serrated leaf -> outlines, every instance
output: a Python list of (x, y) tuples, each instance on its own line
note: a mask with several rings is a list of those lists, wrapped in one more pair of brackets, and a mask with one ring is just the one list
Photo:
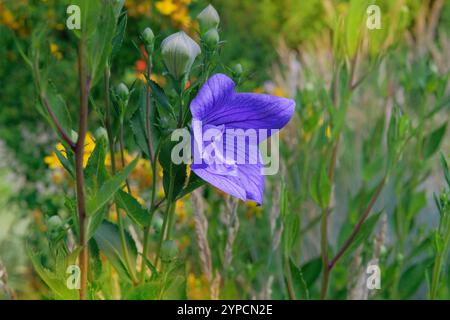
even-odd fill
[(27, 248), (28, 254), (35, 270), (39, 276), (55, 295), (57, 299), (70, 300), (74, 300), (78, 299), (78, 290), (72, 290), (67, 287), (66, 278), (66, 274), (59, 274), (52, 271), (48, 269), (43, 266), (40, 260), (40, 255), (35, 253), (29, 248)]
[(152, 93), (156, 100), (161, 106), (167, 110), (172, 110), (172, 107), (163, 89), (154, 81), (150, 79), (147, 79), (147, 82), (150, 87), (152, 91)]
[(118, 23), (116, 32), (112, 40), (112, 43), (111, 58), (114, 58), (120, 50), (122, 46), (125, 35), (125, 33), (127, 25), (127, 15), (123, 14)]

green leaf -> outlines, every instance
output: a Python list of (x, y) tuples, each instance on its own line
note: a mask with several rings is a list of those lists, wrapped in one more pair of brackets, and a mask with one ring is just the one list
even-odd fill
[(429, 158), (431, 156), (438, 150), (439, 146), (443, 139), (446, 132), (447, 122), (440, 127), (432, 132), (427, 136), (423, 139), (423, 155), (425, 158)]
[(55, 295), (57, 299), (70, 300), (74, 300), (78, 299), (78, 290), (72, 290), (67, 287), (66, 278), (68, 275), (64, 273), (60, 273), (54, 272), (50, 270), (43, 266), (41, 262), (40, 255), (33, 253), (31, 249), (27, 247), (28, 254), (35, 270), (39, 276)]
[(119, 190), (116, 195), (116, 202), (119, 207), (124, 210), (131, 219), (136, 223), (142, 227), (148, 226), (150, 220), (150, 216), (148, 212), (133, 196), (126, 192)]
[[(54, 151), (58, 159), (62, 165), (69, 173), (72, 177), (75, 177), (75, 170), (73, 165), (69, 160), (69, 159), (65, 157), (62, 153), (62, 152), (55, 148), (55, 151)], [(69, 156), (68, 154), (67, 156)]]
[(104, 138), (99, 138), (101, 139), (97, 139), (95, 148), (88, 160), (85, 170), (86, 184), (94, 193), (97, 192), (99, 187), (107, 180), (108, 174), (105, 166), (106, 148), (106, 142)]
[(441, 165), (443, 169), (444, 173), (444, 176), (448, 186), (450, 189), (450, 174), (447, 162), (443, 154), (441, 152), (440, 157)]
[(411, 297), (419, 288), (425, 279), (425, 275), (426, 271), (430, 264), (430, 261), (427, 259), (425, 260), (413, 265), (406, 270), (401, 276), (398, 286), (401, 299), (407, 299)]
[(350, 57), (354, 57), (356, 53), (360, 43), (362, 36), (362, 32), (364, 28), (363, 24), (367, 16), (366, 14), (366, 10), (368, 6), (368, 0), (352, 0), (350, 3), (350, 8), (346, 18), (346, 41), (347, 53)]
[[(163, 169), (163, 185), (165, 194), (169, 201), (173, 201), (180, 194), (183, 189), (186, 179), (187, 175), (186, 166), (185, 164), (176, 165), (172, 162), (171, 157), (171, 153), (173, 146), (178, 142), (167, 141), (161, 148), (159, 156), (159, 161)], [(171, 197), (169, 200), (169, 188), (171, 179), (174, 179), (173, 192)]]
[(104, 183), (96, 194), (88, 199), (87, 203), (87, 207), (88, 217), (94, 214), (109, 202), (113, 197), (117, 191), (121, 188), (128, 176), (137, 164), (138, 158), (136, 158), (122, 170), (109, 179), (104, 182)]
[(120, 50), (122, 46), (125, 35), (127, 24), (127, 14), (123, 14), (117, 26), (117, 29), (115, 34), (112, 40), (112, 44), (111, 57), (114, 58)]
[[(94, 238), (97, 243), (98, 247), (119, 274), (121, 278), (126, 279), (131, 282), (130, 272), (127, 270), (125, 257), (121, 243), (119, 231), (117, 226), (107, 221), (103, 221), (95, 233)], [(129, 234), (125, 231), (126, 244), (132, 265), (135, 264), (137, 256), (137, 250), (134, 242)]]
[(311, 196), (316, 203), (322, 208), (327, 208), (329, 204), (331, 195), (332, 185), (328, 178), (327, 170), (324, 165), (320, 170), (318, 170), (313, 179), (313, 185), (310, 190)]
[(150, 87), (152, 91), (152, 93), (156, 100), (161, 106), (167, 110), (172, 110), (172, 107), (163, 89), (154, 81), (150, 79), (147, 79), (147, 82)]
[[(64, 131), (68, 134), (70, 134), (72, 130), (72, 120), (65, 101), (62, 96), (58, 93), (56, 87), (51, 82), (46, 93), (48, 101), (49, 106), (52, 112), (58, 121)], [(57, 131), (55, 128), (54, 123), (50, 121), (51, 126)]]
[(102, 10), (101, 6), (102, 2), (101, 1), (83, 0), (73, 0), (65, 2), (69, 5), (72, 4), (76, 5), (80, 7), (81, 19), (81, 30), (73, 30), (76, 36), (80, 38), (84, 37), (85, 39), (90, 37), (95, 31), (98, 26), (98, 19)]
[(322, 261), (321, 257), (317, 257), (305, 263), (300, 269), (302, 270), (303, 278), (308, 288), (311, 288), (312, 286), (319, 277), (321, 273), (322, 269)]
[(131, 289), (126, 296), (126, 299), (133, 300), (183, 300), (187, 299), (186, 288), (186, 280), (184, 264), (176, 263), (172, 266), (165, 266), (168, 270), (158, 277), (142, 285), (140, 285)]
[(178, 196), (177, 198), (180, 199), (188, 194), (189, 194), (198, 188), (206, 184), (206, 182), (200, 178), (192, 171), (190, 173), (189, 180), (186, 186), (181, 192)]
[(87, 230), (87, 240), (90, 240), (93, 236), (105, 218), (107, 213), (108, 213), (108, 206), (104, 206), (103, 208), (88, 218)]
[(295, 292), (297, 297), (301, 297), (305, 299), (310, 299), (308, 286), (304, 278), (303, 273), (300, 267), (297, 267), (294, 262), (290, 258), (289, 263)]
[(99, 17), (97, 27), (93, 35), (89, 40), (87, 46), (88, 58), (90, 69), (90, 73), (92, 78), (92, 82), (95, 83), (99, 78), (100, 73), (103, 71), (112, 49), (112, 43), (115, 33), (116, 19), (113, 6), (111, 1), (103, 1), (103, 3)]

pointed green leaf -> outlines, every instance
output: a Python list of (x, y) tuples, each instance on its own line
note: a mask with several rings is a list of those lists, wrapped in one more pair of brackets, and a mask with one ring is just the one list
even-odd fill
[(98, 192), (88, 200), (87, 205), (87, 211), (89, 216), (93, 215), (110, 201), (118, 190), (121, 188), (128, 176), (137, 164), (138, 158), (136, 158), (122, 170), (112, 177), (103, 183)]

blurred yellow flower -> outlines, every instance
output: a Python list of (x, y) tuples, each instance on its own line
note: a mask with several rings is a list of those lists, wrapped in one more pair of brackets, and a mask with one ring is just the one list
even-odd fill
[(156, 2), (155, 6), (156, 8), (161, 14), (166, 15), (170, 15), (177, 10), (178, 7), (177, 6), (173, 1), (174, 0), (164, 0)]
[[(89, 132), (88, 132), (85, 139), (85, 144), (84, 157), (83, 166), (85, 167), (87, 164), (89, 158), (95, 148), (95, 142), (93, 137), (91, 133)], [(54, 151), (51, 155), (47, 156), (44, 158), (44, 162), (47, 164), (50, 169), (54, 169), (61, 168), (63, 167), (57, 156), (55, 152)], [(60, 143), (56, 144), (56, 149), (61, 152), (62, 155), (67, 158), (67, 152), (64, 146)]]
[(191, 23), (191, 18), (188, 13), (188, 11), (186, 7), (183, 7), (173, 13), (171, 17), (172, 21), (186, 28), (190, 27)]
[(187, 293), (188, 299), (193, 300), (203, 300), (210, 299), (210, 297), (209, 286), (208, 281), (205, 276), (197, 277), (193, 273), (189, 273), (187, 279)]
[(283, 97), (287, 97), (287, 95), (286, 91), (282, 88), (278, 86), (274, 88), (273, 89), (271, 93), (276, 96)]
[(329, 139), (331, 139), (331, 134), (332, 136), (331, 132), (331, 128), (329, 124), (326, 128), (325, 132), (325, 136)]
[(59, 47), (58, 45), (54, 43), (50, 43), (49, 45), (51, 54), (58, 60), (61, 60), (63, 56), (59, 49)]

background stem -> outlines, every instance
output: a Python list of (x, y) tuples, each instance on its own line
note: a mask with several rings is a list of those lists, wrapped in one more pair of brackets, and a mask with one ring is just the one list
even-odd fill
[(80, 299), (82, 300), (86, 299), (88, 272), (88, 252), (86, 232), (87, 222), (87, 218), (85, 201), (84, 178), (84, 171), (83, 167), (84, 161), (84, 157), (85, 139), (87, 131), (88, 109), (88, 100), (90, 88), (90, 78), (88, 77), (85, 62), (85, 50), (84, 41), (81, 41), (79, 46), (78, 61), (80, 88), (80, 100), (79, 123), (78, 138), (75, 149), (76, 173), (76, 187), (77, 207), (79, 223), (79, 245), (81, 249), (79, 256), (79, 262), (81, 274), (80, 289)]

